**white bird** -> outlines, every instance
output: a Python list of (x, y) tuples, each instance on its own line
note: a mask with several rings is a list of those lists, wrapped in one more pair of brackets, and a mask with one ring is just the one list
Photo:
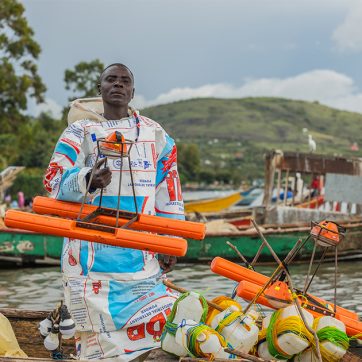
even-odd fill
[(312, 135), (310, 133), (308, 136), (309, 140), (308, 141), (309, 147), (309, 151), (312, 153), (316, 151), (316, 142), (312, 139)]

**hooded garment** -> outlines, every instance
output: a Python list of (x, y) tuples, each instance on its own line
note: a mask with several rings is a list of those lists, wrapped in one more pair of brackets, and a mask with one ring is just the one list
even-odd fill
[[(62, 252), (61, 265), (66, 303), (76, 324), (77, 333), (76, 337), (77, 351), (81, 359), (111, 358), (115, 361), (125, 361), (134, 359), (146, 351), (160, 346), (159, 340), (166, 317), (172, 307), (175, 297), (162, 283), (160, 267), (155, 253), (106, 245), (75, 239), (65, 238)], [(184, 208), (177, 168), (177, 153), (174, 140), (170, 138), (160, 125), (152, 120), (134, 113), (132, 116), (118, 120), (112, 120), (101, 122), (87, 119), (74, 122), (67, 127), (57, 143), (44, 180), (45, 187), (52, 197), (63, 201), (82, 202), (86, 189), (86, 176), (95, 163), (97, 155), (97, 140), (118, 131), (128, 140), (136, 141), (130, 152), (130, 157), (138, 211), (142, 213), (184, 220)], [(122, 179), (120, 209), (132, 212), (136, 211), (128, 162), (127, 158), (107, 158), (107, 165), (112, 173), (112, 181), (103, 191), (102, 207), (117, 208), (119, 176), (122, 168)], [(96, 190), (87, 197), (87, 203), (98, 205), (101, 190)]]

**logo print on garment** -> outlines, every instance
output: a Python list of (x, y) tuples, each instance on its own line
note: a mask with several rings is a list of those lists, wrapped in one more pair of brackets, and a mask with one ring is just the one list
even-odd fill
[(95, 294), (99, 294), (100, 288), (101, 290), (102, 284), (100, 280), (96, 282), (92, 282), (92, 290)]
[[(125, 160), (122, 161), (119, 157), (118, 159), (116, 159), (113, 161), (113, 165), (115, 169), (120, 169), (122, 164), (123, 164), (123, 169), (125, 166)], [(127, 160), (126, 163), (128, 163)]]
[(143, 160), (143, 169), (147, 169), (152, 165), (149, 161), (145, 160), (144, 162)]
[(47, 172), (44, 177), (43, 182), (44, 186), (48, 192), (51, 192), (55, 186), (59, 183), (59, 179), (57, 182), (54, 182), (56, 179), (53, 181), (59, 170), (60, 174), (60, 176), (63, 172), (63, 167), (59, 165), (59, 164), (55, 162), (51, 162), (49, 165)]
[(177, 150), (175, 145), (174, 145), (170, 154), (164, 158), (166, 159), (162, 161), (163, 166), (162, 171), (164, 173), (165, 173), (170, 170), (173, 164), (177, 162)]
[(73, 255), (72, 250), (73, 249), (69, 249), (68, 254), (68, 262), (70, 266), (75, 266), (77, 265), (77, 261)]

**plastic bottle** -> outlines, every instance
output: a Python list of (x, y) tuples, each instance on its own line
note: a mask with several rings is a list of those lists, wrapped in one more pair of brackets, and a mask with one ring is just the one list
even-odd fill
[[(280, 349), (287, 355), (292, 356), (300, 353), (309, 347), (310, 343), (300, 336), (296, 334), (291, 331), (278, 336), (277, 340)], [(303, 322), (299, 315), (299, 311), (297, 310), (296, 306), (293, 305), (282, 309), (279, 319), (282, 320), (289, 317), (295, 316), (299, 318), (301, 323), (303, 324)], [(269, 360), (275, 360), (279, 361), (276, 357), (272, 356), (268, 349), (268, 345), (267, 340), (263, 342), (258, 345), (258, 355), (262, 358)], [(303, 310), (303, 315), (308, 325), (312, 327), (314, 318), (313, 318), (312, 314), (305, 310)], [(267, 329), (270, 323), (271, 315), (270, 315), (263, 319), (263, 323), (262, 328)], [(283, 361), (281, 358), (280, 361)]]
[[(218, 334), (215, 330), (208, 326), (204, 324), (200, 323), (196, 323), (191, 320), (185, 320), (184, 325), (177, 329), (175, 338), (176, 342), (181, 345), (186, 349), (190, 351), (193, 351), (192, 355), (196, 357), (208, 357), (211, 355), (213, 359), (218, 358), (230, 358), (230, 354), (224, 351), (226, 343), (223, 337)], [(195, 346), (190, 345), (191, 338), (188, 338), (187, 335), (192, 336), (193, 334), (193, 339)], [(201, 333), (194, 328), (199, 326), (203, 327)], [(201, 351), (198, 355), (195, 350)]]
[[(326, 327), (334, 327), (341, 331), (345, 333), (346, 329), (344, 323), (330, 316), (322, 316), (318, 321), (316, 328), (316, 332), (317, 332)], [(321, 347), (322, 356), (323, 358), (323, 350), (325, 350), (332, 355), (335, 360), (339, 360), (343, 357), (347, 350), (327, 340), (325, 340), (320, 343)], [(318, 358), (316, 354), (310, 348), (299, 355), (296, 359), (297, 362), (318, 362)]]
[(167, 352), (179, 356), (188, 356), (188, 351), (183, 346), (175, 341), (176, 330), (183, 320), (192, 320), (194, 324), (204, 321), (207, 311), (207, 305), (204, 297), (197, 293), (193, 292), (182, 294), (175, 302), (170, 315), (169, 314), (168, 322), (165, 327), (165, 330), (161, 337), (161, 348)]
[(253, 310), (252, 310), (245, 315), (238, 310), (238, 308), (232, 306), (215, 316), (211, 323), (211, 327), (218, 331), (234, 349), (242, 352), (249, 353), (252, 348), (256, 343), (258, 339), (259, 329), (254, 322), (258, 319), (259, 313)]

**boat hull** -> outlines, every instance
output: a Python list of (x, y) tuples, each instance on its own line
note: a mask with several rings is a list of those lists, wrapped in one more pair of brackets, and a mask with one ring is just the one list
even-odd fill
[[(40, 264), (59, 264), (62, 248), (63, 238), (18, 230), (0, 229), (0, 258), (2, 266), (6, 262), (14, 264), (27, 264), (31, 263)], [(261, 245), (261, 241), (259, 237), (255, 232), (249, 231), (242, 231), (235, 233), (207, 233), (205, 240), (200, 240), (188, 239), (188, 249), (186, 255), (178, 260), (182, 262), (191, 262), (210, 261), (217, 256), (232, 260), (238, 259), (236, 253), (225, 243), (228, 241), (235, 245), (244, 256), (249, 260), (253, 258)], [(279, 229), (265, 230), (264, 234), (270, 244), (281, 259), (285, 257), (298, 239), (303, 239), (308, 236), (310, 227), (291, 227), (286, 229), (281, 228)], [(347, 259), (358, 259), (362, 258), (362, 223), (357, 223), (353, 224), (347, 224), (347, 232), (345, 240), (341, 244), (338, 249), (338, 253), (340, 260)], [(310, 258), (313, 247), (313, 242), (308, 242), (300, 254), (298, 258), (306, 260)], [(259, 260), (261, 262), (266, 262), (274, 260), (273, 259), (268, 249), (264, 248), (261, 253)], [(330, 248), (330, 255), (335, 251)]]

